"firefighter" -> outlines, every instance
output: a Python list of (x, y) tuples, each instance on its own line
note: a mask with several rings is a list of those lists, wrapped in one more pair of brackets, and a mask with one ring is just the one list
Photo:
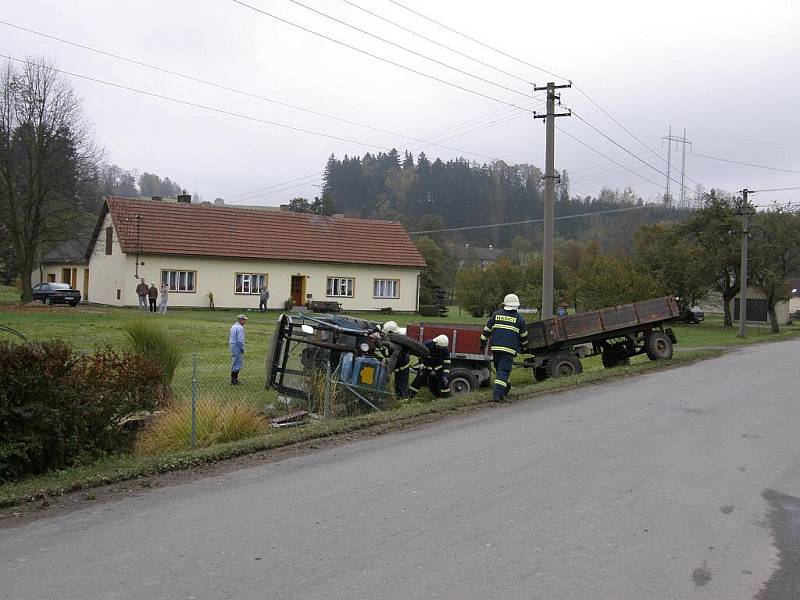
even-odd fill
[(413, 398), (419, 391), (422, 385), (429, 384), (432, 390), (438, 391), (438, 397), (449, 397), (450, 393), (449, 382), (449, 375), (451, 363), (449, 349), (449, 340), (446, 335), (442, 334), (433, 339), (422, 343), (428, 349), (429, 355), (420, 365), (416, 376), (410, 387), (409, 397)]
[(494, 312), (487, 322), (480, 339), (480, 350), (484, 353), (489, 337), (491, 337), (490, 351), (492, 352), (495, 371), (495, 377), (493, 389), (493, 401), (500, 402), (505, 401), (511, 386), (509, 381), (513, 360), (517, 353), (527, 351), (527, 326), (523, 317), (519, 315), (517, 310), (520, 305), (518, 296), (512, 293), (504, 297), (502, 308)]
[[(409, 398), (409, 374), (411, 363), (411, 357), (407, 349), (401, 346), (396, 346), (396, 349), (392, 351), (397, 353), (397, 358), (393, 372), (394, 376), (394, 385), (395, 393), (398, 398), (405, 399)], [(396, 322), (392, 321), (388, 321), (383, 325), (382, 330), (387, 333), (398, 332), (399, 328)]]

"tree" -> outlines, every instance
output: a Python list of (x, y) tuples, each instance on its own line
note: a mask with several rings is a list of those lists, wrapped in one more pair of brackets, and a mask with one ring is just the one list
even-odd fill
[(704, 197), (704, 206), (678, 227), (680, 237), (703, 261), (703, 268), (711, 288), (722, 295), (724, 315), (724, 326), (733, 327), (730, 305), (740, 288), (740, 259), (739, 236), (734, 233), (740, 229), (740, 224), (736, 216), (737, 205), (735, 199), (711, 189)]
[(779, 334), (779, 325), (776, 314), (776, 305), (789, 297), (790, 288), (787, 278), (800, 270), (800, 215), (796, 209), (784, 208), (776, 205), (767, 211), (755, 214), (751, 228), (752, 242), (750, 246), (750, 281), (764, 293), (766, 299), (771, 331)]
[(298, 197), (291, 199), (288, 206), (288, 210), (292, 212), (312, 214), (327, 216), (334, 215), (335, 209), (332, 200), (329, 195), (324, 192), (322, 198), (316, 196), (313, 202), (303, 197)]
[(589, 252), (577, 274), (574, 293), (580, 311), (619, 305), (659, 296), (665, 293), (663, 285), (654, 277), (638, 270), (631, 259)]
[(16, 267), (22, 283), (22, 301), (30, 301), (32, 297), (31, 273), (42, 254), (56, 244), (72, 238), (94, 217), (92, 207), (95, 177), (100, 155), (94, 144), (88, 127), (82, 118), (81, 103), (72, 88), (46, 60), (26, 60), (16, 69), (9, 60), (0, 76), (0, 219), (10, 237), (16, 259)]

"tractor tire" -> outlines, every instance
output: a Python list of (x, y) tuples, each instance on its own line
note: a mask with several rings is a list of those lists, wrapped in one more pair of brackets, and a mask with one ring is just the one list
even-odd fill
[(605, 346), (601, 354), (601, 358), (603, 366), (608, 369), (622, 366), (626, 366), (630, 364), (630, 359), (626, 345), (620, 341), (611, 345)]
[(536, 382), (540, 382), (545, 381), (548, 377), (547, 368), (544, 366), (540, 367), (535, 367), (531, 370), (533, 370), (533, 377)]
[(407, 336), (394, 332), (388, 332), (389, 341), (408, 350), (413, 355), (423, 359), (427, 358), (429, 354), (428, 349), (421, 343)]
[(672, 359), (673, 354), (673, 344), (671, 338), (666, 333), (658, 331), (652, 331), (645, 339), (645, 350), (648, 357), (651, 361)]
[(547, 368), (547, 376), (555, 378), (582, 374), (582, 365), (579, 358), (573, 354), (569, 353), (562, 353), (555, 356), (548, 361)]
[(467, 369), (462, 369), (458, 368), (450, 370), (449, 380), (451, 395), (455, 396), (461, 394), (477, 391), (479, 387), (479, 385), (477, 377)]

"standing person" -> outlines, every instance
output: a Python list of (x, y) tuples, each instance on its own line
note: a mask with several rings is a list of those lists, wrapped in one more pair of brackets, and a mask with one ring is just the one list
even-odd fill
[(160, 289), (159, 314), (165, 314), (167, 311), (169, 288), (166, 282), (162, 282)]
[(156, 287), (155, 282), (151, 282), (151, 283), (148, 289), (149, 309), (150, 312), (155, 313), (157, 309), (157, 300), (159, 292), (158, 288)]
[(480, 339), (480, 345), (481, 353), (485, 352), (488, 339), (491, 335), (491, 342), (490, 349), (492, 353), (495, 370), (495, 377), (493, 389), (493, 400), (498, 403), (505, 400), (511, 387), (509, 380), (514, 358), (519, 351), (527, 352), (527, 326), (523, 317), (517, 313), (520, 303), (518, 296), (512, 293), (505, 296), (502, 308), (494, 312), (487, 322)]
[(422, 343), (429, 351), (428, 357), (423, 361), (414, 380), (410, 385), (409, 398), (413, 398), (427, 382), (435, 394), (441, 397), (449, 397), (450, 393), (449, 382), (449, 374), (451, 362), (449, 350), (449, 340), (446, 335), (442, 334), (431, 340)]
[(267, 302), (270, 297), (270, 293), (266, 287), (261, 290), (260, 294), (259, 307), (260, 312), (265, 312), (267, 309)]
[[(397, 346), (397, 350), (392, 351), (397, 353), (397, 358), (393, 372), (394, 376), (394, 387), (396, 396), (401, 399), (405, 399), (409, 398), (409, 375), (411, 363), (411, 356), (409, 352), (405, 347)], [(388, 321), (383, 326), (383, 331), (387, 333), (398, 332), (399, 328), (395, 321)]]
[(147, 303), (148, 293), (149, 288), (147, 285), (144, 277), (142, 277), (140, 282), (136, 288), (136, 292), (138, 296), (139, 302), (139, 310), (147, 311), (148, 301)]
[(237, 320), (231, 327), (229, 335), (229, 345), (232, 359), (231, 372), (231, 385), (238, 385), (242, 383), (239, 379), (239, 373), (243, 366), (243, 356), (245, 348), (245, 333), (244, 326), (248, 318), (244, 314), (238, 315)]

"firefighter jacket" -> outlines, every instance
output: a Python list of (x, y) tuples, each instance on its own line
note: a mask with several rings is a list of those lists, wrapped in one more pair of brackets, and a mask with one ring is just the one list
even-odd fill
[(450, 353), (448, 349), (438, 346), (434, 341), (427, 341), (422, 343), (429, 350), (429, 356), (423, 362), (424, 367), (432, 371), (437, 375), (449, 376), (451, 364)]
[(501, 308), (493, 313), (483, 330), (481, 337), (481, 346), (483, 347), (491, 335), (491, 342), (490, 349), (492, 353), (501, 352), (510, 354), (514, 356), (520, 351), (527, 351), (527, 326), (523, 317), (515, 310), (511, 311)]

